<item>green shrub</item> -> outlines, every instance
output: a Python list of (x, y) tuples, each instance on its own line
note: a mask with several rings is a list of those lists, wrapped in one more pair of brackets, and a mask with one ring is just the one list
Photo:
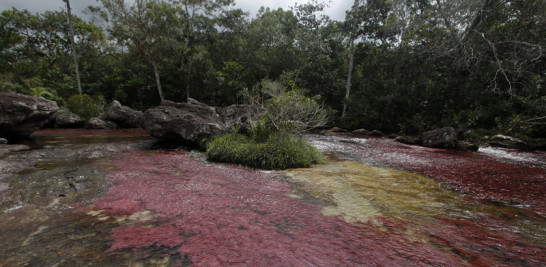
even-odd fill
[(86, 94), (81, 95), (74, 95), (70, 97), (66, 103), (66, 107), (73, 113), (78, 115), (85, 121), (93, 117), (97, 117), (103, 112), (105, 104), (105, 99), (101, 96), (90, 96)]
[(295, 167), (307, 167), (313, 164), (320, 163), (322, 160), (320, 152), (305, 140), (288, 134), (274, 133), (269, 134), (266, 140), (262, 142), (258, 142), (246, 136), (236, 133), (232, 133), (217, 137), (207, 144), (207, 159), (215, 161), (240, 164), (246, 166), (267, 169), (283, 169)]

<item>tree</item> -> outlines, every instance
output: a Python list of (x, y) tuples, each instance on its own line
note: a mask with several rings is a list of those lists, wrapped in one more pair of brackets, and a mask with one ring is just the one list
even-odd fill
[(162, 58), (161, 54), (168, 53), (169, 50), (178, 45), (175, 40), (180, 30), (180, 21), (177, 15), (177, 10), (169, 3), (164, 1), (150, 0), (138, 0), (131, 6), (127, 6), (124, 0), (100, 0), (109, 15), (107, 19), (110, 23), (110, 31), (112, 35), (116, 37), (122, 46), (128, 45), (130, 48), (134, 49), (152, 66), (159, 96), (161, 100), (164, 100), (160, 75), (160, 61)]
[(348, 68), (347, 79), (345, 89), (345, 96), (342, 113), (341, 117), (344, 118), (346, 116), (347, 106), (347, 101), (349, 100), (350, 94), (351, 85), (354, 60), (354, 43), (356, 38), (358, 37), (357, 32), (357, 23), (358, 25), (357, 17), (355, 16), (359, 6), (359, 0), (355, 0), (352, 9), (348, 15), (353, 17), (350, 19), (345, 19), (350, 23), (349, 42), (349, 53)]
[(78, 63), (78, 57), (77, 55), (73, 28), (71, 11), (70, 2), (69, 0), (63, 0), (66, 2), (67, 8), (67, 15), (68, 23), (70, 31), (71, 45), (74, 62), (74, 66), (76, 75), (76, 79), (78, 88), (78, 91), (79, 95), (82, 95), (82, 92), (80, 78)]
[(255, 19), (250, 22), (247, 36), (244, 45), (244, 49), (241, 62), (244, 66), (252, 71), (252, 83), (258, 83), (262, 78), (276, 79), (280, 77), (283, 73), (292, 71), (299, 67), (300, 59), (295, 44), (297, 20), (292, 11), (286, 11), (282, 9), (273, 10), (261, 7)]
[(192, 73), (194, 66), (194, 62), (199, 51), (198, 45), (199, 35), (208, 33), (216, 27), (222, 14), (226, 12), (225, 8), (234, 4), (234, 0), (177, 0), (173, 3), (180, 8), (181, 20), (183, 21), (182, 32), (182, 38), (184, 38), (187, 51), (185, 68), (186, 68), (185, 80), (186, 90), (186, 101), (190, 98), (191, 82)]
[(261, 84), (261, 95), (253, 96), (247, 91), (243, 92), (250, 102), (264, 112), (265, 123), (270, 125), (277, 131), (283, 133), (288, 133), (299, 134), (306, 130), (312, 129), (325, 126), (328, 121), (328, 113), (324, 106), (317, 102), (319, 96), (312, 98), (306, 97), (303, 91), (291, 83), (291, 90), (287, 90), (285, 86), (279, 82), (268, 80), (263, 80)]
[[(54, 12), (49, 11), (39, 14), (32, 14), (25, 10), (12, 9), (4, 11), (0, 14), (0, 22), (1, 26), (0, 33), (2, 37), (0, 43), (0, 70), (2, 82), (2, 90), (7, 90), (30, 94), (35, 89), (39, 91), (48, 90), (53, 96), (57, 94), (62, 97), (67, 97), (73, 94), (76, 84), (73, 78), (74, 71), (71, 54), (72, 50), (67, 19), (67, 13), (58, 11)], [(76, 16), (72, 16), (72, 20), (76, 42), (76, 49), (85, 53), (93, 53), (92, 50), (98, 49), (96, 45), (100, 41), (102, 33), (99, 28), (83, 21)]]

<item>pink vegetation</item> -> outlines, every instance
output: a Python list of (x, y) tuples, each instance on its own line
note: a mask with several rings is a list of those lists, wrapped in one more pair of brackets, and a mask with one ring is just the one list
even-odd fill
[(375, 160), (397, 167), (421, 173), (432, 177), (446, 185), (447, 187), (480, 199), (493, 200), (511, 204), (519, 204), (532, 207), (530, 208), (545, 217), (546, 214), (546, 167), (537, 165), (524, 165), (506, 161), (485, 154), (477, 153), (461, 152), (404, 145), (387, 139), (368, 139), (365, 146), (359, 145), (354, 147), (362, 154)]
[(394, 227), (385, 231), (370, 223), (349, 224), (337, 217), (321, 215), (320, 207), (286, 196), (290, 185), (273, 179), (272, 175), (242, 168), (208, 163), (195, 160), (179, 152), (129, 152), (113, 163), (117, 170), (110, 172), (111, 187), (96, 204), (95, 209), (106, 209), (113, 215), (145, 210), (153, 212), (157, 217), (153, 221), (136, 223), (113, 229), (111, 251), (134, 250), (145, 249), (153, 246), (178, 249), (181, 255), (190, 259), (193, 265), (200, 266), (240, 265), (257, 266), (351, 266), (373, 265), (424, 266), (432, 265), (449, 266), (467, 265), (460, 255), (420, 241), (409, 240), (400, 228), (405, 228), (406, 222), (392, 219), (383, 219)]
[(439, 218), (439, 220), (426, 226), (426, 230), (430, 236), (430, 240), (439, 246), (448, 249), (466, 258), (474, 264), (472, 265), (487, 266), (543, 266), (546, 261), (545, 248), (522, 240), (519, 236), (503, 226), (503, 222), (492, 216), (482, 216), (484, 217), (470, 219), (466, 218)]

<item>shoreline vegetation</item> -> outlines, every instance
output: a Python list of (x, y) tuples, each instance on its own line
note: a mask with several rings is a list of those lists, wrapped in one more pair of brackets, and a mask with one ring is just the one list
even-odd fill
[[(193, 99), (214, 107), (225, 107), (236, 104), (262, 104), (272, 97), (262, 90), (266, 82), (281, 84), (287, 91), (299, 93), (282, 99), (276, 104), (290, 110), (292, 98), (314, 101), (329, 113), (327, 125), (349, 130), (368, 129), (405, 136), (416, 136), (424, 132), (445, 127), (452, 127), (462, 134), (470, 130), (478, 137), (501, 135), (511, 136), (543, 148), (546, 138), (546, 47), (544, 32), (546, 25), (546, 1), (499, 1), (481, 0), (427, 1), (356, 0), (343, 21), (335, 21), (320, 13), (326, 5), (320, 1), (310, 1), (285, 9), (263, 8), (251, 18), (243, 10), (232, 8), (234, 1), (173, 1), (143, 0), (131, 4), (121, 0), (101, 0), (87, 10), (89, 19), (72, 16), (73, 45), (66, 11), (60, 10), (33, 14), (26, 10), (9, 9), (0, 12), (0, 91), (38, 96), (55, 101), (61, 109), (77, 113), (84, 120), (103, 112), (107, 104), (116, 101), (135, 110), (143, 111), (159, 105), (163, 99), (180, 103)], [(273, 115), (268, 120), (275, 128), (282, 127)], [(81, 96), (78, 91), (76, 68), (81, 82)], [(287, 119), (293, 131), (300, 126)], [(103, 122), (95, 120), (96, 127), (102, 127)], [(65, 114), (68, 122), (76, 119)], [(74, 55), (78, 63), (75, 69)]]

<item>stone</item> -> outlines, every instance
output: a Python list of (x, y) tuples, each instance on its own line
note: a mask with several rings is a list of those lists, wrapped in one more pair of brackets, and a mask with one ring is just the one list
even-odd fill
[(511, 148), (525, 149), (529, 148), (529, 144), (525, 142), (520, 139), (513, 137), (499, 134), (492, 137), (488, 140), (489, 145), (496, 147)]
[(356, 135), (360, 135), (365, 136), (370, 134), (371, 132), (371, 131), (364, 129), (359, 129), (352, 131), (352, 134)]
[(11, 138), (18, 139), (27, 137), (35, 131), (41, 128), (44, 124), (48, 122), (51, 118), (59, 109), (56, 102), (40, 97), (34, 97), (21, 94), (0, 92), (0, 136), (9, 140)]
[(202, 105), (204, 104), (200, 102), (195, 99), (191, 98), (188, 98), (187, 101), (188, 104)]
[(9, 190), (10, 186), (8, 183), (0, 182), (0, 193), (4, 191)]
[(262, 111), (260, 108), (250, 105), (232, 105), (218, 110), (220, 116), (221, 116), (224, 126), (224, 130), (228, 131), (232, 129), (237, 128), (242, 132), (246, 132), (250, 129), (252, 121), (257, 121)]
[(123, 128), (140, 128), (142, 119), (143, 113), (142, 111), (138, 111), (126, 106), (121, 105), (119, 101), (113, 101), (109, 108), (107, 110), (101, 117), (102, 120), (114, 122), (118, 127)]
[(204, 149), (204, 140), (218, 134), (222, 133), (224, 129), (223, 123), (219, 114), (214, 107), (199, 103), (189, 104), (191, 103), (177, 103), (170, 101), (163, 101), (160, 106), (146, 110), (142, 118), (142, 124), (144, 129), (152, 136), (164, 141), (188, 145)]
[(479, 148), (480, 147), (470, 142), (464, 141), (459, 141), (458, 140), (456, 149), (460, 151), (471, 151), (475, 152), (478, 151)]
[(408, 136), (399, 136), (395, 138), (394, 137), (394, 141), (401, 143), (412, 145), (418, 145), (422, 142), (421, 141), (418, 137)]
[(336, 135), (343, 134), (347, 132), (348, 131), (339, 127), (332, 127), (332, 128), (324, 130), (323, 129), (320, 133), (328, 135)]
[(89, 129), (116, 129), (117, 127), (116, 123), (115, 123), (111, 121), (105, 121), (99, 118), (95, 117), (92, 118), (88, 120), (84, 127), (84, 128)]
[(368, 135), (375, 137), (383, 137), (384, 135), (385, 134), (378, 130), (374, 130)]
[(11, 152), (17, 152), (21, 151), (30, 150), (30, 147), (26, 145), (17, 144), (13, 145), (0, 144), (0, 156), (6, 155), (7, 154)]
[(343, 133), (348, 131), (339, 127), (332, 127), (334, 128), (330, 128), (330, 129), (326, 131), (333, 133)]
[(8, 140), (4, 138), (0, 138), (0, 144), (7, 144), (8, 142)]
[(446, 127), (430, 131), (424, 132), (421, 135), (422, 145), (426, 147), (439, 148), (456, 148), (458, 139), (457, 138), (457, 133), (455, 129), (451, 127)]
[(83, 125), (83, 121), (80, 116), (69, 111), (64, 109), (60, 109), (52, 118), (53, 122), (53, 127), (56, 128), (78, 128), (82, 126)]

